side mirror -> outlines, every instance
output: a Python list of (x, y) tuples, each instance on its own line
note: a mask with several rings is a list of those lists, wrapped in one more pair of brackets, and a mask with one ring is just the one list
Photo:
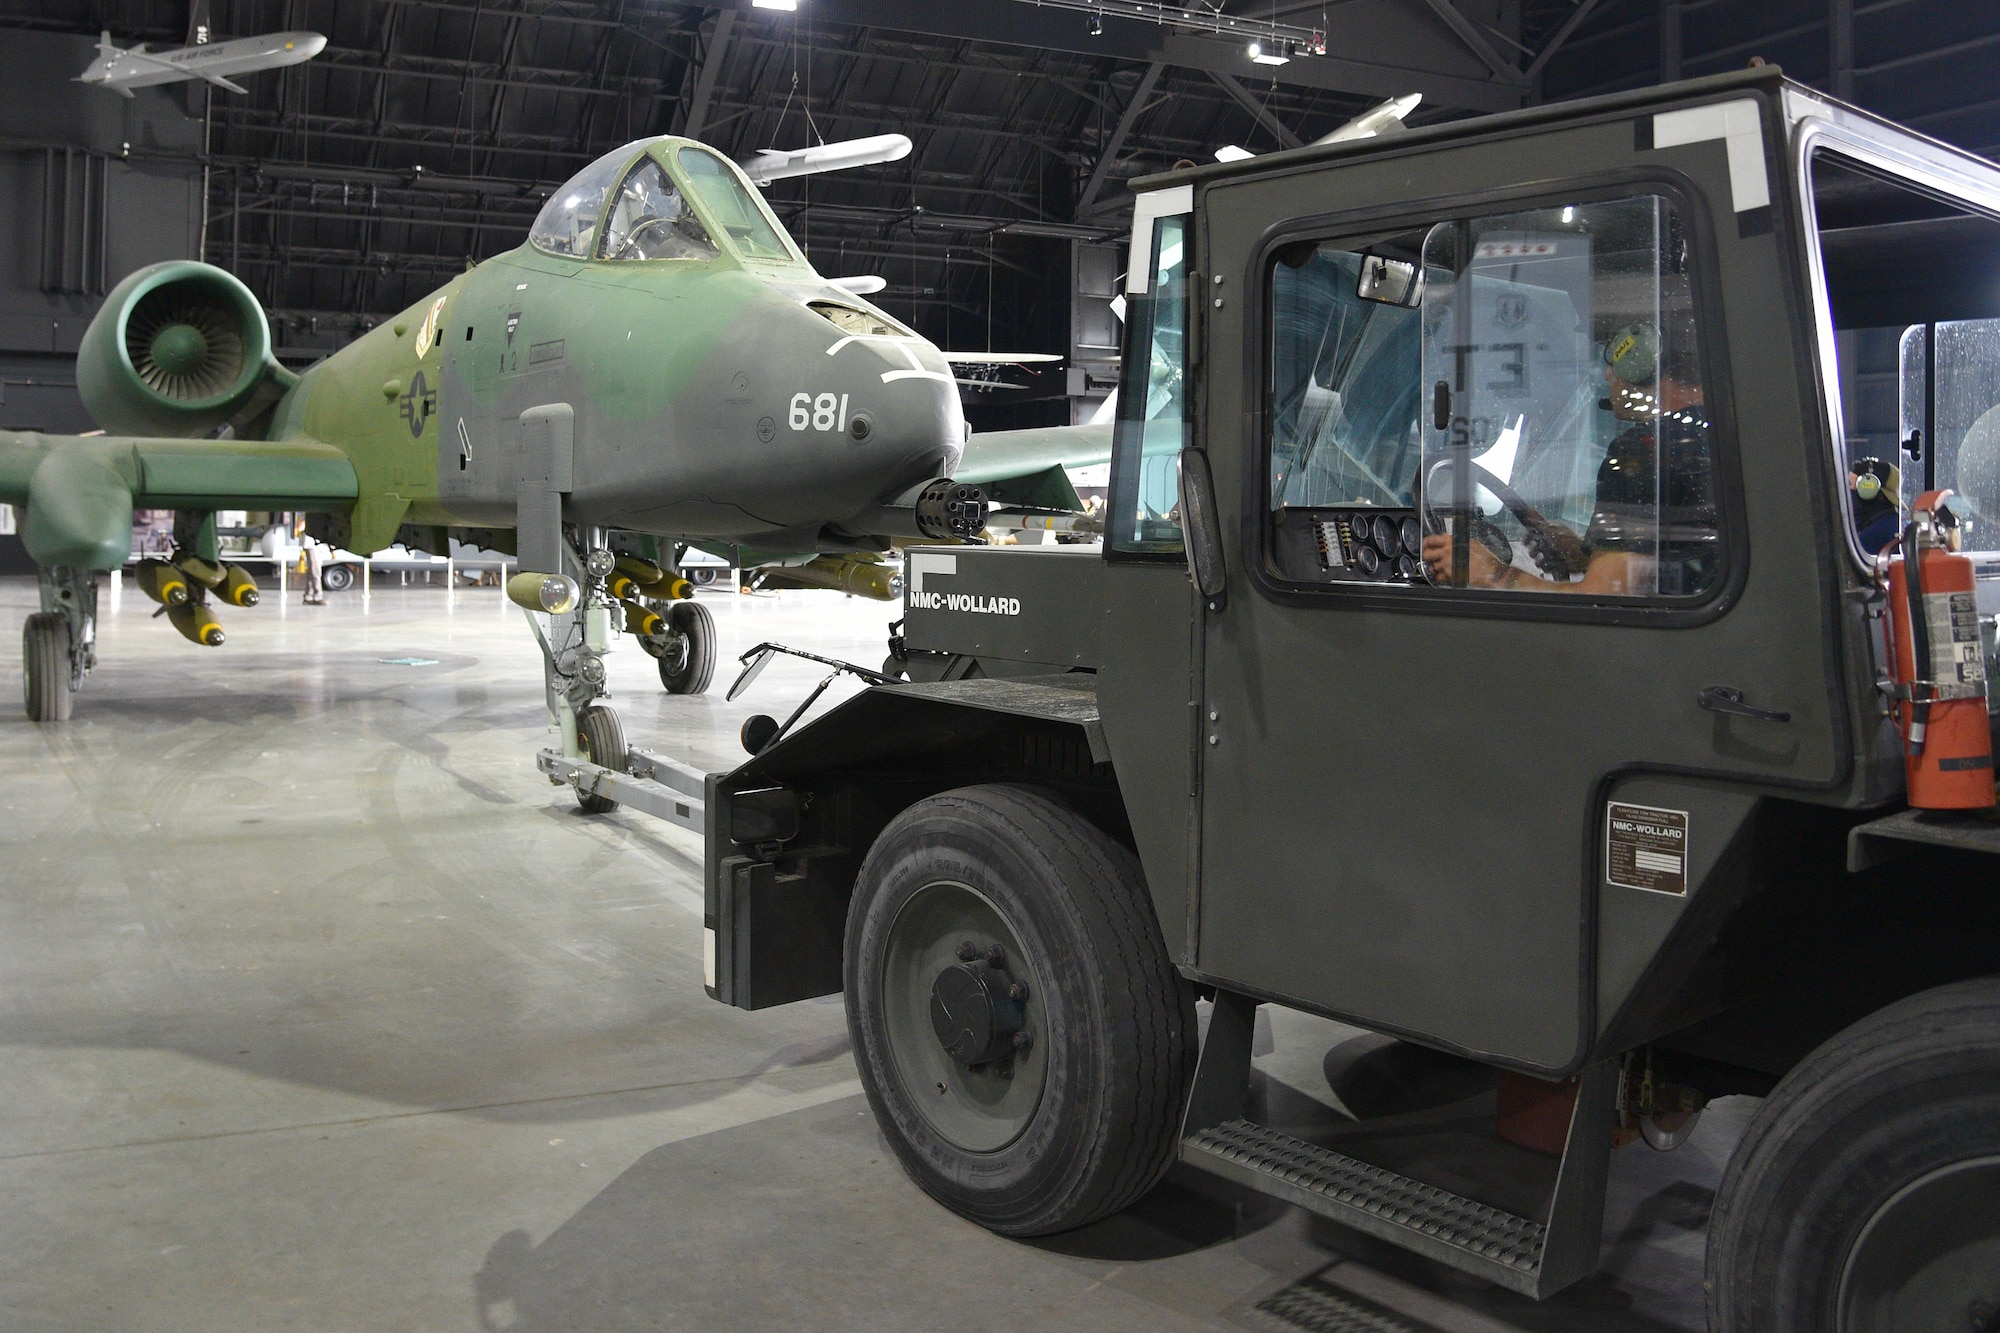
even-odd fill
[(727, 693), (724, 702), (732, 702), (754, 681), (777, 654), (776, 644), (765, 643), (753, 649), (742, 657), (743, 669)]
[(1413, 309), (1421, 304), (1424, 290), (1423, 271), (1414, 263), (1369, 254), (1362, 256), (1356, 287), (1357, 299)]
[(1216, 509), (1214, 485), (1205, 452), (1187, 446), (1179, 454), (1179, 482), (1182, 526), (1194, 582), (1211, 610), (1220, 610), (1226, 601), (1225, 570), (1222, 540)]

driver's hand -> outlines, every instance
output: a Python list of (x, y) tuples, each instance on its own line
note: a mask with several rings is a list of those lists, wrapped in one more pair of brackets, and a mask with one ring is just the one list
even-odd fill
[[(1422, 558), (1433, 583), (1442, 586), (1454, 586), (1453, 540), (1450, 534), (1430, 534), (1423, 537)], [(1493, 587), (1506, 577), (1508, 567), (1502, 565), (1482, 542), (1474, 538), (1468, 544), (1469, 569), (1468, 586)]]

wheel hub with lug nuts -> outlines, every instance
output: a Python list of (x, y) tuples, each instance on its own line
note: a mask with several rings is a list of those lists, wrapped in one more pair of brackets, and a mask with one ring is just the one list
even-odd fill
[(995, 945), (982, 953), (968, 942), (958, 948), (959, 963), (940, 970), (932, 982), (929, 1008), (932, 1027), (941, 1045), (954, 1061), (971, 1069), (987, 1065), (1026, 1048), (1028, 1041), (1025, 1025), (1026, 986), (1006, 973), (1004, 951)]

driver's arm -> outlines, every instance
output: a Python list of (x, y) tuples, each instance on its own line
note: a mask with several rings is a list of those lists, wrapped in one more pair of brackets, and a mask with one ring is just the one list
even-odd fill
[[(1625, 595), (1629, 590), (1631, 553), (1623, 550), (1600, 550), (1593, 554), (1580, 581), (1555, 581), (1510, 565), (1503, 566), (1480, 541), (1469, 542), (1469, 567), (1468, 586), (1518, 591)], [(1434, 584), (1451, 585), (1453, 569), (1452, 540), (1449, 534), (1432, 534), (1423, 538), (1423, 558)]]

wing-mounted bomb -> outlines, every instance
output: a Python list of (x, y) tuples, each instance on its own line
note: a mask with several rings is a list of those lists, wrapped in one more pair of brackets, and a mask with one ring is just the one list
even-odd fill
[(640, 636), (653, 636), (663, 634), (668, 626), (665, 618), (652, 609), (634, 601), (619, 598), (619, 602), (624, 611), (624, 632)]
[(828, 589), (875, 600), (892, 601), (901, 594), (901, 577), (895, 567), (866, 556), (819, 556), (804, 565), (760, 568), (749, 575), (750, 586), (761, 591), (807, 588)]
[(254, 577), (241, 567), (227, 562), (212, 562), (190, 554), (181, 554), (174, 564), (193, 581), (214, 592), (226, 602), (241, 607), (255, 606), (260, 601), (260, 593)]
[(239, 280), (223, 269), (191, 261), (170, 261), (137, 270), (114, 289), (86, 331), (77, 356), (78, 391), (91, 415), (111, 434), (197, 437), (276, 397), (297, 380), (272, 357), (268, 322), (259, 302)]
[(206, 603), (190, 601), (168, 607), (165, 612), (171, 624), (187, 639), (202, 646), (217, 647), (223, 644), (225, 636), (222, 626)]
[(226, 562), (214, 562), (183, 551), (172, 562), (151, 558), (140, 561), (135, 570), (135, 581), (143, 593), (162, 606), (171, 623), (185, 637), (201, 646), (218, 647), (225, 641), (225, 633), (206, 600), (210, 592), (232, 605), (248, 607), (258, 604), (260, 592), (254, 576), (240, 566)]
[(607, 578), (606, 587), (612, 596), (622, 601), (643, 598), (668, 601), (689, 599), (694, 595), (694, 585), (686, 579), (642, 558), (620, 554), (617, 558), (612, 572)]
[(144, 594), (162, 606), (172, 607), (184, 604), (191, 599), (191, 589), (186, 575), (174, 564), (159, 559), (149, 558), (140, 561), (135, 570), (135, 583)]

